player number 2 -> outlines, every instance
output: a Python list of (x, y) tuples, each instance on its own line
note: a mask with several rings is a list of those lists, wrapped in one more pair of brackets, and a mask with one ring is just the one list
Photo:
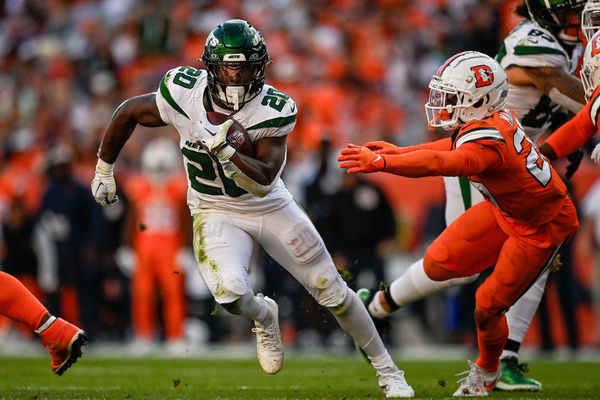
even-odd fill
[[(217, 171), (215, 171), (214, 165), (212, 160), (208, 154), (194, 151), (187, 148), (182, 149), (183, 155), (189, 160), (197, 164), (187, 163), (187, 169), (191, 187), (198, 192), (213, 195), (223, 195), (223, 189), (225, 194), (231, 197), (238, 197), (248, 192), (237, 186), (234, 181), (226, 177), (220, 164), (216, 163)], [(223, 187), (209, 185), (199, 182), (197, 178), (199, 178), (210, 181), (215, 181), (217, 177), (217, 172), (223, 185)]]
[(528, 170), (537, 181), (545, 188), (551, 178), (551, 171), (550, 164), (546, 158), (538, 152), (539, 151), (530, 138), (526, 136), (522, 128), (519, 126), (516, 131), (513, 138), (513, 144), (518, 154), (520, 154), (524, 149), (524, 142), (527, 141), (530, 145), (530, 150), (526, 160), (526, 166)]

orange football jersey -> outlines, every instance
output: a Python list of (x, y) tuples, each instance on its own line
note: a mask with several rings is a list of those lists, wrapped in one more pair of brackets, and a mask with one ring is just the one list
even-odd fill
[(452, 139), (452, 150), (460, 151), (461, 147), (471, 143), (494, 149), (501, 156), (501, 162), (494, 163), (478, 174), (468, 176), (473, 185), (506, 217), (509, 223), (520, 225), (541, 225), (553, 219), (560, 211), (567, 197), (565, 185), (546, 157), (540, 154), (539, 150), (526, 135), (512, 110), (507, 108), (483, 120), (470, 122), (463, 125)]

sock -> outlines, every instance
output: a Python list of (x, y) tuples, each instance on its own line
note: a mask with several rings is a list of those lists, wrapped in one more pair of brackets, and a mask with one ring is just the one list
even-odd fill
[(455, 278), (444, 281), (435, 281), (430, 279), (425, 273), (423, 265), (423, 258), (412, 264), (400, 277), (393, 281), (388, 290), (392, 298), (398, 307), (411, 303), (443, 289), (472, 282), (476, 279), (478, 275), (474, 275), (469, 277)]
[(0, 272), (0, 286), (2, 289), (0, 292), (0, 314), (25, 324), (33, 330), (38, 328), (42, 319), (48, 312), (48, 311), (34, 295), (18, 280), (12, 276), (4, 272)]
[(248, 291), (238, 300), (238, 307), (239, 315), (247, 316), (264, 326), (270, 324), (272, 321), (272, 317), (267, 308), (264, 299), (258, 296), (255, 296), (253, 292)]
[(508, 340), (502, 355), (502, 359), (511, 356), (517, 357), (519, 346), (522, 342), (533, 319), (543, 295), (549, 272), (547, 271), (542, 275), (538, 279), (516, 303), (514, 303), (506, 314), (509, 332)]
[(496, 321), (486, 321), (486, 329), (482, 330), (477, 326), (477, 336), (480, 355), (476, 362), (477, 365), (490, 372), (498, 370), (500, 357), (504, 345), (508, 334), (508, 327), (506, 321), (506, 317), (503, 315), (496, 315), (492, 317)]
[(340, 314), (333, 313), (339, 324), (343, 329), (351, 335), (356, 342), (365, 352), (378, 372), (389, 372), (386, 370), (396, 368), (391, 357), (385, 348), (372, 320), (356, 293), (348, 288), (346, 299), (347, 308)]

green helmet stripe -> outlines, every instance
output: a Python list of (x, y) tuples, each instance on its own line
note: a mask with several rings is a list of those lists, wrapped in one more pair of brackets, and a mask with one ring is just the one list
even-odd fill
[(285, 117), (280, 117), (264, 121), (247, 128), (247, 130), (252, 130), (264, 128), (278, 128), (287, 125), (296, 121), (297, 114), (296, 114)]
[(160, 93), (165, 100), (169, 103), (169, 105), (188, 119), (190, 119), (189, 117), (185, 112), (176, 102), (171, 95), (169, 90), (166, 84), (167, 79), (171, 76), (168, 74), (161, 80), (160, 85)]

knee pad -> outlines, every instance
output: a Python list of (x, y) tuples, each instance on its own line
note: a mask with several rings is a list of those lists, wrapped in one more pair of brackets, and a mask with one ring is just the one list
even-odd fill
[(233, 303), (240, 299), (248, 290), (248, 286), (246, 281), (242, 276), (229, 274), (220, 277), (217, 281), (215, 286), (210, 288), (211, 291), (216, 302), (222, 305)]
[(346, 296), (345, 294), (344, 299), (339, 305), (332, 307), (328, 307), (334, 315), (339, 315), (345, 312), (350, 306), (353, 300), (353, 299), (358, 296), (353, 292), (352, 292), (350, 288), (346, 287)]
[(343, 304), (346, 299), (348, 288), (345, 281), (341, 277), (335, 268), (315, 268), (315, 272), (311, 277), (311, 287), (309, 290), (317, 302), (322, 306), (329, 308), (335, 308)]

